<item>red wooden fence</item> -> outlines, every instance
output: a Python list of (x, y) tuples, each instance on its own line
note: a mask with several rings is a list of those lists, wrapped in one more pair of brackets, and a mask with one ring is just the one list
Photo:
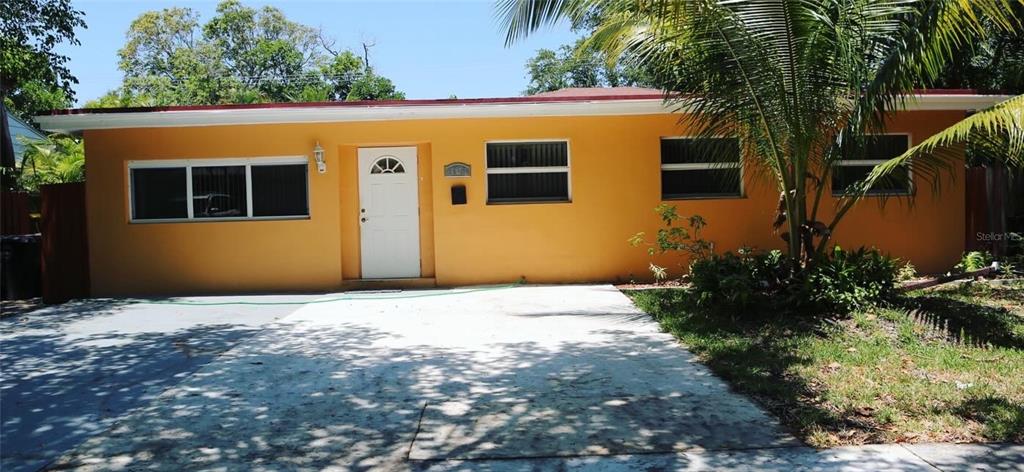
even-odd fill
[(86, 226), (85, 190), (84, 183), (67, 183), (41, 186), (41, 196), (42, 218), (41, 223), (42, 241), (42, 294), (45, 303), (58, 303), (76, 298), (88, 297), (90, 284), (89, 278), (88, 245)]
[(1007, 169), (1002, 166), (993, 165), (986, 167), (968, 167), (966, 175), (965, 200), (965, 251), (988, 251), (997, 256), (1005, 256), (1007, 249), (1007, 208), (1009, 183)]

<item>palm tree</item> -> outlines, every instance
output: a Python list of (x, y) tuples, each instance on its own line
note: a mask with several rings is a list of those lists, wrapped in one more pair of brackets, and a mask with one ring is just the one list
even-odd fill
[(85, 181), (85, 155), (82, 141), (70, 136), (54, 134), (45, 139), (24, 141), (26, 148), (22, 160), (18, 178), (20, 185), (23, 189), (33, 193), (39, 192), (39, 185)]
[(835, 162), (863, 151), (873, 133), (881, 132), (895, 111), (905, 109), (916, 88), (937, 78), (946, 64), (986, 33), (987, 24), (1009, 31), (1021, 31), (1021, 20), (1014, 13), (1024, 0), (502, 0), (497, 7), (510, 44), (543, 27), (565, 19), (575, 23), (599, 20), (587, 44), (644, 70), (653, 71), (669, 102), (699, 137), (733, 135), (741, 141), (746, 168), (776, 184), (781, 195), (775, 228), (789, 227), (781, 233), (793, 261), (811, 264), (825, 254), (830, 238), (845, 215), (879, 181), (902, 166), (935, 183), (962, 153), (934, 152), (963, 136), (997, 122), (1012, 126), (1005, 116), (1016, 113), (1019, 132), (1022, 101), (1015, 99), (965, 120), (959, 128), (922, 143), (896, 159), (876, 167), (869, 176), (837, 200), (831, 213), (821, 208)]

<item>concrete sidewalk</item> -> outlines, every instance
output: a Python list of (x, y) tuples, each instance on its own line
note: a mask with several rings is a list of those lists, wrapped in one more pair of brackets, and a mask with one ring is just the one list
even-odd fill
[(990, 444), (888, 444), (842, 447), (820, 451), (804, 447), (792, 447), (744, 450), (696, 451), (685, 453), (521, 459), (514, 460), (452, 461), (413, 464), (412, 470), (422, 471), (490, 471), (497, 472), (530, 470), (559, 471), (610, 472), (642, 470), (647, 471), (734, 471), (806, 472), (827, 471), (858, 472), (883, 472), (1024, 471), (1024, 445)]

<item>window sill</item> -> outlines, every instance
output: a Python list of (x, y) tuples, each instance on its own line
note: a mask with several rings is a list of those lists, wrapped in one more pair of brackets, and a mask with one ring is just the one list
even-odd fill
[(190, 219), (186, 218), (156, 219), (128, 220), (128, 224), (166, 224), (189, 223), (224, 222), (270, 221), (291, 220), (307, 220), (311, 219), (309, 215), (301, 216), (283, 216), (261, 217), (232, 217), (210, 218), (194, 218)]
[(488, 201), (485, 203), (489, 206), (521, 205), (553, 204), (571, 204), (572, 200), (527, 200), (523, 201)]
[[(912, 192), (886, 192), (868, 193), (862, 196), (864, 197), (912, 197), (916, 194)], [(835, 198), (842, 198), (852, 196), (855, 194), (843, 193), (832, 193), (831, 195)]]
[(673, 201), (696, 200), (738, 200), (747, 199), (747, 195), (695, 195), (691, 196), (662, 196), (661, 201)]

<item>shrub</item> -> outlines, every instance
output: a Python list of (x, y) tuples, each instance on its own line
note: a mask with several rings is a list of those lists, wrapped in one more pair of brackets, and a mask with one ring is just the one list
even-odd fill
[(777, 302), (776, 297), (781, 294), (794, 278), (794, 269), (781, 252), (776, 250), (768, 252), (755, 252), (749, 249), (741, 249), (737, 253), (713, 254), (708, 257), (695, 261), (690, 268), (690, 281), (699, 306), (714, 313), (735, 316), (758, 312)]
[(832, 253), (806, 268), (797, 267), (779, 251), (755, 252), (748, 250), (711, 256), (694, 262), (691, 266), (690, 280), (698, 305), (713, 313), (731, 316), (757, 316), (776, 313), (813, 315), (824, 314), (844, 315), (855, 309), (892, 300), (897, 294), (896, 283), (899, 270), (897, 261), (874, 250), (860, 249), (850, 252), (837, 247)]
[(954, 272), (971, 272), (983, 269), (992, 265), (994, 258), (988, 251), (971, 251), (963, 254), (959, 263), (954, 268)]
[[(708, 312), (735, 317), (775, 313), (820, 314), (845, 314), (868, 305), (890, 301), (897, 293), (896, 287), (899, 277), (912, 277), (915, 269), (909, 263), (900, 268), (899, 262), (872, 249), (863, 248), (850, 252), (838, 247), (812, 264), (801, 266), (778, 250), (766, 252), (743, 248), (734, 253), (716, 254), (712, 243), (701, 238), (699, 233), (708, 223), (698, 215), (681, 217), (674, 206), (663, 204), (655, 208), (665, 226), (658, 231), (654, 241), (647, 241), (645, 233), (638, 233), (628, 240), (632, 246), (647, 246), (649, 255), (680, 251), (689, 256), (689, 277), (697, 306)], [(661, 281), (668, 277), (667, 269), (651, 263), (650, 268), (656, 280)], [(688, 228), (677, 225), (680, 220), (685, 221)]]
[[(700, 231), (708, 224), (699, 214), (683, 218), (677, 213), (675, 205), (660, 204), (654, 210), (660, 217), (666, 226), (658, 230), (654, 242), (647, 242), (645, 232), (638, 232), (627, 240), (630, 245), (636, 247), (643, 245), (648, 246), (648, 255), (663, 254), (670, 251), (683, 252), (689, 255), (691, 262), (705, 258), (712, 254), (714, 247), (712, 243), (701, 238)], [(668, 277), (667, 269), (651, 262), (649, 267), (656, 281), (661, 281)], [(673, 225), (680, 220), (685, 220), (690, 229)]]
[(909, 262), (907, 262), (900, 267), (897, 276), (897, 281), (901, 282), (905, 282), (914, 279), (918, 276), (917, 271), (915, 266)]
[(897, 261), (872, 249), (861, 248), (855, 251), (849, 252), (836, 247), (830, 256), (821, 260), (809, 270), (807, 290), (810, 300), (831, 312), (844, 313), (873, 304), (891, 301), (897, 294), (896, 284), (900, 270)]

